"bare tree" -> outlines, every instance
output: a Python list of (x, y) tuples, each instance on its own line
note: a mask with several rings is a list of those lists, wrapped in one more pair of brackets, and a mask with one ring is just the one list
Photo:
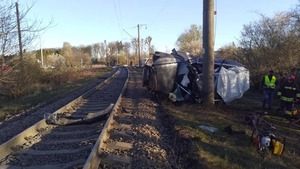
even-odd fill
[(296, 23), (293, 16), (289, 11), (284, 13), (278, 13), (272, 18), (261, 15), (261, 20), (244, 26), (241, 36), (240, 44), (243, 50), (239, 57), (240, 61), (244, 62), (249, 67), (250, 71), (255, 72), (264, 72), (271, 68), (278, 70), (284, 70), (289, 71), (291, 67), (295, 67), (299, 59), (300, 55), (299, 54), (300, 36), (299, 23)]
[(183, 33), (177, 38), (176, 44), (179, 48), (179, 50), (185, 51), (190, 53), (193, 55), (200, 55), (202, 51), (202, 40), (201, 31), (201, 27), (193, 24), (190, 28), (191, 29), (187, 30)]
[(92, 47), (90, 45), (86, 46), (80, 45), (82, 46), (76, 47), (72, 47), (72, 52), (73, 54), (71, 58), (72, 60), (72, 64), (74, 64), (74, 66), (79, 67), (88, 66), (92, 63), (91, 56), (91, 51)]
[(97, 44), (93, 44), (91, 47), (91, 54), (93, 59), (98, 59), (96, 60), (104, 63), (106, 58), (105, 57), (105, 44), (103, 43), (95, 43)]
[(107, 48), (108, 54), (107, 52), (108, 61), (109, 65), (114, 65), (112, 64), (116, 63), (117, 59), (116, 57), (118, 52), (118, 45), (117, 41), (113, 42), (109, 42), (107, 46)]
[(282, 12), (277, 14), (273, 17), (268, 17), (261, 15), (261, 19), (244, 26), (244, 27), (241, 33), (241, 38), (239, 42), (240, 47), (237, 53), (236, 57), (237, 61), (241, 62), (248, 67), (252, 75), (252, 81), (256, 87), (259, 83), (261, 78), (268, 70), (273, 69), (276, 73), (283, 74), (283, 75), (290, 72), (291, 68), (296, 67), (300, 67), (300, 55), (299, 51), (300, 41), (299, 14), (299, 12)]
[(13, 14), (14, 10), (15, 12), (15, 8), (14, 4), (10, 4), (8, 5), (4, 5), (0, 7), (0, 22), (1, 22), (0, 26), (1, 30), (0, 35), (1, 55), (4, 63), (4, 56), (7, 55), (13, 54), (16, 52), (16, 48), (18, 47), (17, 31), (17, 27), (16, 18)]
[(129, 55), (130, 54), (130, 50), (131, 46), (130, 42), (125, 42), (123, 45), (123, 49), (126, 54)]
[(67, 42), (64, 42), (63, 44), (62, 53), (66, 60), (66, 66), (71, 67), (74, 65), (73, 61), (72, 57), (73, 59), (73, 52), (71, 44)]
[(129, 65), (129, 63), (130, 57), (129, 59), (130, 55), (130, 50), (131, 46), (130, 42), (124, 42), (123, 47), (125, 57), (126, 61), (125, 64), (128, 65)]
[(122, 41), (116, 41), (115, 44), (116, 44), (118, 53), (120, 53), (123, 49), (124, 45), (123, 45)]
[(232, 59), (234, 60), (236, 59), (239, 48), (235, 46), (234, 42), (233, 44), (228, 44), (218, 49), (218, 51), (216, 53), (216, 57), (223, 57), (228, 59)]
[(92, 50), (91, 48), (92, 52), (91, 50), (92, 58), (95, 58), (100, 59), (101, 55), (101, 51), (100, 53), (101, 49), (101, 47), (100, 43), (97, 43), (92, 45)]
[[(4, 56), (15, 55), (18, 51), (18, 45), (19, 45), (17, 20), (16, 11), (16, 3), (12, 3), (11, 1), (5, 1), (1, 2), (0, 11), (0, 45), (1, 49), (0, 54), (4, 63)], [(34, 5), (33, 3), (32, 5), (24, 7), (20, 4), (19, 15), (20, 29), (22, 36), (22, 41), (21, 41), (23, 48), (29, 48), (30, 44), (44, 31), (52, 25), (52, 20), (47, 24), (43, 26), (42, 21), (37, 18), (27, 18), (28, 14)]]
[[(22, 5), (18, 5), (18, 2), (13, 2), (8, 0), (4, 0), (0, 2), (0, 65), (0, 96), (3, 90), (6, 94), (16, 97), (23, 95), (26, 90), (30, 88), (36, 81), (39, 78), (40, 66), (36, 61), (35, 58), (29, 57), (33, 55), (31, 55), (24, 53), (25, 58), (21, 62), (19, 59), (15, 59), (14, 56), (17, 56), (20, 52), (20, 59), (23, 54), (23, 50), (19, 51), (19, 44), (21, 49), (28, 49), (34, 40), (44, 31), (52, 25), (52, 21), (49, 22), (49, 24), (43, 26), (42, 21), (37, 18), (28, 18), (28, 14), (32, 8), (34, 4), (25, 7)], [(19, 39), (19, 35), (21, 35)]]
[(148, 50), (148, 54), (151, 55), (149, 54), (154, 53), (154, 49), (151, 43), (152, 43), (152, 38), (153, 37), (150, 36), (146, 37), (145, 42), (147, 44)]
[(138, 55), (138, 39), (137, 38), (133, 38), (131, 41), (132, 46), (134, 53), (134, 57), (135, 55), (134, 59), (135, 63), (137, 63)]

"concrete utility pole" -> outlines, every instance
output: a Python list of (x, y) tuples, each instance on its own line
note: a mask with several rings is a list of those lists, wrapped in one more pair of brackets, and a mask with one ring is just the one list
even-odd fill
[(204, 100), (204, 104), (208, 105), (209, 106), (214, 105), (214, 91), (215, 93), (214, 86), (214, 13), (215, 15), (214, 8), (214, 0), (203, 0), (203, 49), (204, 53), (203, 57), (203, 78), (204, 82), (203, 86)]
[(105, 47), (104, 51), (105, 49), (105, 54), (106, 66), (108, 66), (108, 62), (107, 49), (106, 40), (104, 40), (104, 49)]
[(140, 27), (142, 26), (146, 26), (146, 30), (147, 29), (147, 25), (145, 24), (139, 24), (137, 25), (138, 33), (138, 54), (139, 62), (139, 66), (141, 66), (141, 58), (140, 43)]
[(41, 59), (41, 63), (43, 67), (44, 65), (43, 52), (42, 45), (42, 41), (40, 36), (40, 45)]
[(137, 27), (138, 31), (138, 58), (139, 62), (138, 65), (140, 68), (141, 64), (140, 53), (140, 26), (138, 23)]
[(19, 48), (20, 58), (22, 61), (23, 56), (22, 47), (21, 32), (20, 27), (20, 23), (19, 14), (18, 3), (17, 2), (15, 3), (16, 7), (16, 12), (17, 20), (18, 32), (19, 44)]

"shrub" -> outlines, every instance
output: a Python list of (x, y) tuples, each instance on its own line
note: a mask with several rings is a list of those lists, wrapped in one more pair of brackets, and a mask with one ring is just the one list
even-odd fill
[(10, 64), (12, 65), (13, 71), (11, 71), (5, 75), (2, 79), (0, 86), (1, 88), (2, 94), (13, 97), (13, 98), (17, 98), (28, 94), (28, 92), (32, 90), (32, 86), (37, 83), (39, 83), (42, 72), (42, 70), (36, 60), (30, 57), (27, 57), (21, 60), (17, 58), (13, 59)]

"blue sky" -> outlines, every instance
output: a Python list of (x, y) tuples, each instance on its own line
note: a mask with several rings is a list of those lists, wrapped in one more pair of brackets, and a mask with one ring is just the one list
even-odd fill
[[(151, 43), (155, 46), (155, 50), (167, 52), (176, 47), (175, 43), (179, 35), (190, 28), (191, 24), (202, 25), (203, 17), (203, 0), (37, 0), (28, 17), (37, 17), (46, 23), (52, 19), (56, 25), (48, 30), (41, 36), (43, 48), (56, 47), (62, 47), (64, 42), (68, 42), (73, 46), (88, 45), (105, 41), (107, 42), (120, 40), (129, 42), (132, 37), (137, 37), (137, 24), (146, 24), (140, 28), (140, 35), (142, 39), (150, 35), (153, 39)], [(275, 13), (283, 11), (289, 11), (299, 3), (298, 0), (215, 0), (215, 9), (218, 13), (215, 17), (215, 50), (227, 44), (237, 41), (244, 25), (260, 19), (258, 12), (267, 16), (274, 16)], [(32, 0), (22, 0), (18, 3), (21, 5), (31, 4)]]

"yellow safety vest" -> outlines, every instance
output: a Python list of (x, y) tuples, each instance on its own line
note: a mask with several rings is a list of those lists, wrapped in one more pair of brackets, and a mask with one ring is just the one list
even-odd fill
[(266, 75), (264, 79), (264, 82), (267, 87), (268, 88), (275, 89), (275, 87), (276, 77), (274, 76), (272, 76), (271, 80), (270, 80), (268, 75)]

